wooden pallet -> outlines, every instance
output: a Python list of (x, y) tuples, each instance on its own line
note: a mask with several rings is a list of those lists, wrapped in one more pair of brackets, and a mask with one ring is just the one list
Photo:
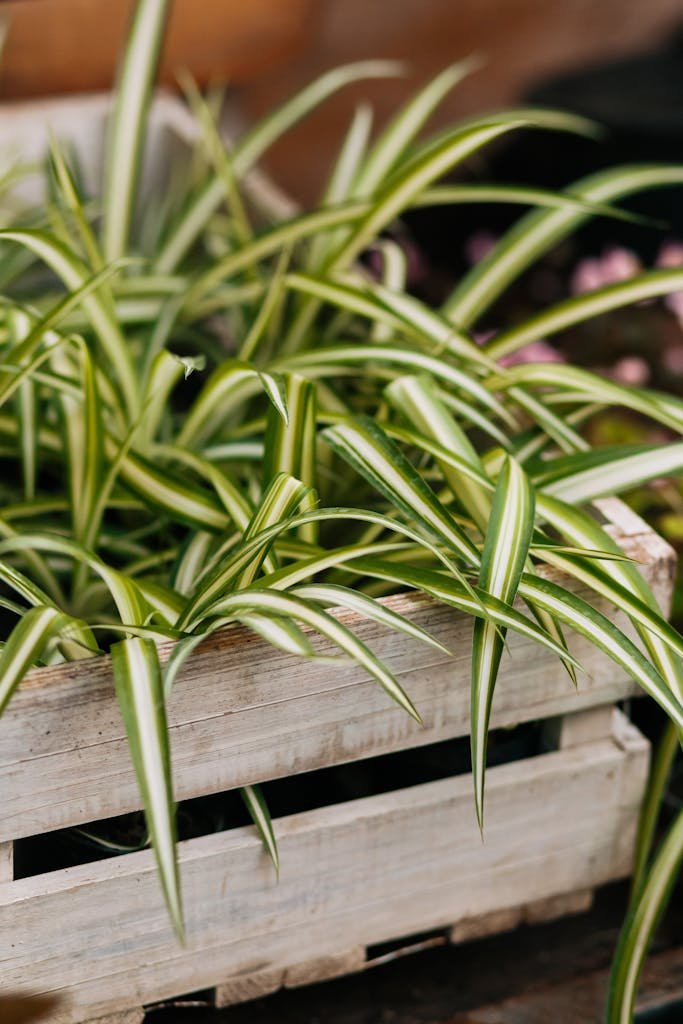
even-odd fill
[[(138, 798), (106, 657), (33, 672), (0, 722), (0, 783), (4, 797), (0, 829), (0, 990), (63, 996), (52, 1024), (72, 1024), (117, 1013), (116, 1024), (140, 1020), (141, 1006), (213, 986), (220, 1004), (364, 967), (368, 946), (438, 928), (455, 941), (583, 904), (588, 890), (629, 872), (635, 823), (647, 771), (648, 745), (619, 718), (615, 727), (609, 704), (634, 692), (634, 686), (588, 644), (572, 639), (571, 648), (589, 671), (576, 694), (554, 658), (512, 635), (492, 710), (494, 728), (543, 719), (554, 750), (488, 771), (487, 826), (483, 845), (474, 819), (470, 776), (450, 778), (282, 818), (275, 822), (282, 863), (279, 883), (252, 828), (240, 828), (179, 843), (188, 940), (183, 949), (172, 936), (149, 850), (22, 879), (12, 879), (13, 840), (138, 809)], [(456, 654), (450, 658), (354, 618), (356, 631), (393, 667), (422, 712), (426, 726), (421, 730), (353, 666), (330, 672), (280, 653), (240, 630), (213, 637), (190, 659), (168, 703), (177, 799), (185, 799), (468, 734), (470, 620), (421, 598), (397, 596), (386, 600), (435, 634)], [(601, 505), (621, 546), (639, 562), (664, 607), (668, 606), (673, 568), (673, 552), (618, 502)]]

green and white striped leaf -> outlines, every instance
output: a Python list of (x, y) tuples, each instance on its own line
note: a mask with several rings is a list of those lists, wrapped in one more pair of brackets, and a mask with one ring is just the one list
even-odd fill
[[(469, 329), (520, 274), (538, 258), (578, 227), (590, 216), (589, 211), (566, 206), (561, 209), (532, 211), (514, 225), (497, 244), (493, 251), (464, 276), (442, 308), (444, 314), (462, 329)], [(568, 197), (591, 203), (605, 204), (647, 189), (683, 184), (683, 167), (645, 164), (611, 168), (581, 180), (566, 190)]]
[(534, 485), (548, 495), (571, 504), (582, 505), (599, 498), (630, 490), (649, 480), (680, 473), (683, 469), (683, 441), (666, 445), (650, 446), (621, 446), (601, 448), (553, 460), (545, 464), (548, 468), (534, 476)]
[(24, 613), (12, 630), (0, 652), (0, 715), (4, 711), (17, 687), (21, 682), (29, 669), (41, 658), (49, 642), (60, 633), (72, 626), (75, 620), (49, 605), (36, 605)]
[(671, 691), (659, 672), (623, 632), (604, 615), (575, 594), (545, 579), (524, 575), (519, 587), (519, 595), (548, 612), (590, 640), (595, 647), (602, 650), (651, 696), (657, 701), (665, 712), (679, 727), (683, 729), (683, 706), (680, 701)]
[[(512, 604), (528, 557), (534, 528), (534, 497), (531, 485), (523, 469), (511, 458), (506, 458), (498, 478), (486, 532), (479, 576), (479, 587), (507, 604)], [(474, 622), (472, 642), (471, 694), (471, 750), (476, 812), (479, 826), (483, 830), (484, 789), (488, 728), (495, 685), (504, 644), (504, 637), (492, 622), (479, 619)]]
[(130, 637), (113, 644), (111, 654), (116, 691), (139, 787), (148, 831), (155, 854), (160, 881), (172, 923), (178, 937), (182, 942), (184, 931), (176, 848), (175, 809), (172, 792), (170, 747), (160, 664), (153, 640), (137, 637)]
[(2, 229), (0, 233), (0, 241), (13, 242), (26, 248), (52, 269), (69, 290), (81, 289), (79, 303), (88, 317), (97, 336), (114, 377), (118, 380), (126, 410), (131, 420), (135, 418), (139, 402), (138, 384), (130, 350), (107, 303), (97, 291), (91, 292), (85, 287), (91, 285), (92, 275), (86, 264), (70, 250), (46, 232), (35, 229)]
[(244, 611), (269, 612), (298, 620), (328, 639), (362, 667), (369, 675), (373, 677), (394, 701), (406, 711), (421, 725), (422, 720), (406, 693), (388, 669), (346, 626), (313, 604), (291, 594), (285, 594), (279, 591), (250, 589), (224, 597), (214, 605), (212, 611), (218, 618), (218, 623)]
[(270, 814), (265, 799), (259, 786), (254, 785), (243, 787), (240, 791), (245, 804), (263, 844), (273, 864), (277, 875), (279, 876), (280, 866), (278, 847)]
[(668, 902), (674, 886), (678, 879), (683, 858), (683, 812), (679, 811), (649, 869), (644, 882), (633, 903), (621, 932), (612, 967), (605, 1021), (609, 1024), (630, 1024), (633, 1020), (635, 999), (640, 972), (657, 924)]
[(645, 272), (625, 281), (610, 284), (590, 292), (569, 298), (531, 317), (524, 322), (498, 334), (484, 346), (486, 352), (492, 359), (499, 359), (516, 351), (533, 341), (549, 337), (561, 331), (613, 310), (683, 289), (683, 269), (664, 269)]
[[(299, 480), (310, 489), (307, 502), (311, 508), (315, 503), (316, 449), (317, 432), (315, 387), (312, 382), (297, 374), (284, 374), (284, 403), (289, 414), (286, 422), (272, 404), (268, 411), (264, 441), (263, 466), (263, 480), (265, 486), (279, 473), (286, 473)], [(302, 539), (315, 543), (317, 539), (316, 523), (310, 523), (299, 532)]]
[(379, 579), (386, 580), (399, 587), (407, 587), (423, 592), (438, 601), (480, 618), (492, 621), (501, 630), (511, 629), (547, 648), (560, 657), (568, 660), (575, 668), (580, 669), (580, 664), (544, 629), (511, 606), (500, 601), (487, 592), (475, 587), (472, 594), (457, 581), (443, 573), (427, 569), (420, 569), (401, 561), (392, 561), (368, 557), (355, 560), (351, 566), (352, 570)]
[(388, 124), (374, 144), (354, 182), (353, 195), (363, 197), (371, 195), (379, 188), (432, 114), (451, 90), (469, 74), (481, 65), (480, 59), (474, 55), (448, 67), (426, 84), (399, 112)]
[(192, 448), (201, 446), (231, 413), (237, 410), (249, 399), (264, 391), (283, 419), (287, 419), (287, 410), (281, 383), (273, 374), (258, 370), (255, 366), (236, 360), (226, 360), (212, 373), (185, 419), (177, 439), (178, 445)]
[[(237, 143), (233, 152), (233, 171), (239, 180), (280, 136), (337, 91), (347, 85), (365, 78), (391, 77), (401, 74), (403, 66), (395, 61), (361, 61), (334, 69), (322, 76), (260, 122)], [(156, 268), (161, 273), (171, 273), (187, 252), (223, 199), (223, 185), (218, 177), (214, 175), (184, 212), (163, 246), (156, 261)]]
[(307, 584), (295, 587), (291, 592), (301, 597), (329, 606), (338, 606), (357, 612), (360, 616), (369, 618), (389, 628), (406, 634), (437, 649), (446, 654), (450, 654), (447, 648), (429, 633), (416, 625), (404, 616), (362, 593), (336, 584)]
[(168, 0), (139, 0), (120, 71), (115, 94), (115, 104), (107, 140), (103, 194), (103, 253), (108, 262), (117, 258), (126, 251), (144, 142), (146, 135), (146, 121), (169, 5)]
[(340, 375), (352, 368), (363, 367), (363, 373), (366, 377), (375, 372), (374, 365), (400, 368), (404, 372), (418, 374), (427, 373), (443, 384), (462, 392), (514, 429), (517, 425), (514, 416), (473, 376), (439, 358), (396, 345), (335, 345), (318, 350), (285, 357), (275, 365), (281, 370), (298, 371), (315, 378)]
[(350, 464), (367, 482), (413, 522), (432, 536), (439, 539), (471, 565), (478, 566), (479, 554), (474, 544), (460, 528), (435, 494), (402, 453), (377, 424), (366, 418), (358, 418), (326, 428), (321, 435), (342, 458)]

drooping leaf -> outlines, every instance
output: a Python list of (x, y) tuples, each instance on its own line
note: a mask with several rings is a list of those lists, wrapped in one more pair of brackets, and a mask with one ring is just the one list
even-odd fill
[(152, 842), (164, 896), (176, 934), (182, 941), (184, 930), (176, 847), (175, 810), (172, 791), (170, 747), (161, 672), (157, 650), (152, 640), (140, 637), (129, 637), (114, 644), (111, 651), (113, 673), (119, 705), (124, 723), (145, 814), (147, 829)]

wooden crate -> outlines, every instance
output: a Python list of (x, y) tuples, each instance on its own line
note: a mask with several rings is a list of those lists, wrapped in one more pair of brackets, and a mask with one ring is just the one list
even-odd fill
[[(489, 770), (487, 786), (487, 826), (483, 846), (475, 823), (469, 774), (279, 818), (275, 824), (283, 864), (279, 883), (252, 828), (237, 828), (179, 844), (188, 938), (186, 948), (175, 943), (166, 915), (149, 850), (21, 879), (12, 879), (12, 840), (138, 809), (139, 800), (115, 699), (108, 657), (32, 671), (0, 722), (0, 844), (0, 989), (62, 996), (53, 1024), (69, 1024), (126, 1010), (135, 1021), (145, 1004), (214, 985), (221, 1004), (363, 967), (368, 946), (431, 929), (446, 929), (455, 941), (585, 906), (592, 888), (629, 872), (635, 823), (647, 771), (648, 745), (621, 716), (615, 726), (610, 704), (636, 691), (605, 657), (575, 637), (569, 643), (588, 671), (576, 692), (555, 659), (536, 646), (511, 634), (494, 701), (493, 728), (545, 719), (556, 750)], [(422, 730), (355, 667), (320, 668), (274, 650), (240, 629), (213, 636), (187, 663), (168, 702), (176, 797), (181, 800), (468, 734), (470, 619), (424, 599), (397, 595), (386, 600), (440, 637), (455, 653), (451, 658), (344, 612), (338, 612), (389, 663), (414, 699), (426, 722)], [(665, 609), (669, 603), (674, 562), (671, 549), (618, 501), (599, 503), (611, 531), (626, 552), (639, 561)]]

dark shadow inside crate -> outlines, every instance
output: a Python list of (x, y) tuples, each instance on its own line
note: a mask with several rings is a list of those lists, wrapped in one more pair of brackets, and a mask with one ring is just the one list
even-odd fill
[[(470, 772), (470, 749), (468, 736), (296, 775), (264, 783), (261, 788), (273, 819), (359, 798), (371, 796)], [(14, 845), (15, 878), (26, 877), (136, 851), (144, 847), (146, 836), (142, 813), (130, 813), (77, 827), (65, 829), (17, 840)], [(181, 841), (250, 824), (251, 820), (238, 789), (183, 801), (178, 806), (178, 834)], [(547, 736), (540, 722), (531, 722), (508, 729), (493, 730), (489, 735), (488, 762), (490, 767), (539, 755), (547, 750)]]

